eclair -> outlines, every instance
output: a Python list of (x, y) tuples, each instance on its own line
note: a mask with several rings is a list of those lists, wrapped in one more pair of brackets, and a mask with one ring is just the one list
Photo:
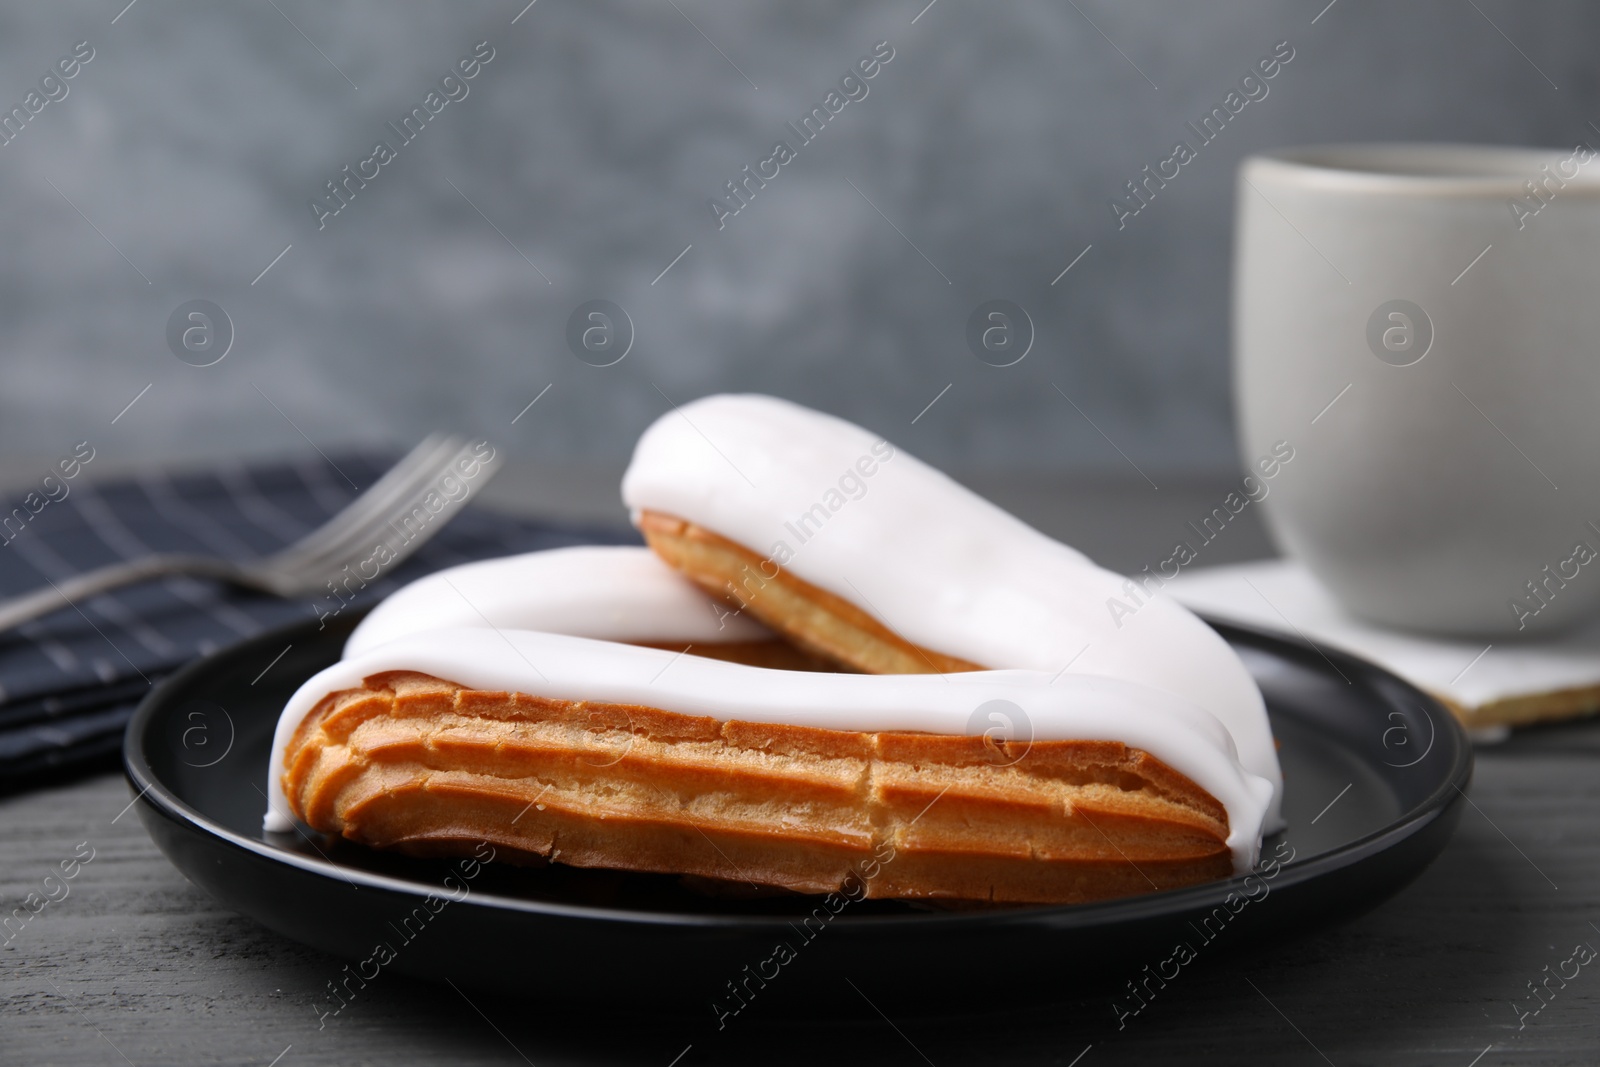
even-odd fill
[(301, 826), (373, 847), (434, 855), (467, 854), (486, 841), (514, 859), (682, 876), (694, 883), (827, 893), (867, 869), (866, 896), (966, 903), (1078, 903), (1184, 886), (1251, 870), (1264, 834), (1280, 828), (1281, 776), (1260, 693), (1239, 659), (1212, 629), (1160, 592), (1159, 578), (1123, 579), (1034, 530), (884, 440), (841, 420), (767, 397), (717, 396), (685, 405), (646, 430), (623, 482), (623, 497), (649, 548), (565, 549), (468, 564), (414, 582), (374, 610), (349, 639), (341, 661), (302, 684), (280, 714), (268, 770), (268, 831)]
[(441, 570), (409, 583), (382, 601), (360, 622), (345, 643), (344, 656), (354, 656), (398, 638), (425, 631), (456, 627), (536, 630), (657, 647), (762, 666), (795, 670), (824, 669), (829, 665), (775, 634), (752, 615), (739, 613), (704, 592), (646, 548), (637, 546), (573, 546), (476, 561)]
[(1231, 733), (1244, 766), (1274, 786), (1267, 822), (1269, 831), (1281, 828), (1281, 773), (1261, 694), (1240, 660), (1216, 632), (1162, 591), (1159, 575), (1123, 578), (1032, 528), (886, 440), (843, 420), (764, 395), (717, 395), (688, 403), (656, 420), (640, 438), (622, 483), (623, 499), (648, 545), (683, 574), (802, 647), (845, 669), (887, 674), (1018, 668), (1058, 675), (1099, 675), (1163, 689), (1211, 712)]
[[(810, 893), (838, 890), (849, 873), (876, 856), (867, 897), (1000, 903), (1071, 903), (1155, 891), (1246, 872), (1255, 860), (1274, 785), (1240, 765), (1230, 732), (1210, 713), (1168, 692), (1115, 678), (1018, 670), (889, 676), (776, 670), (638, 646), (534, 631), (477, 628), (417, 632), (373, 645), (308, 679), (285, 705), (273, 741), (268, 829), (299, 824), (375, 847), (437, 856), (492, 843), (499, 853), (527, 860), (682, 875)], [(1000, 741), (982, 728), (1000, 713), (1027, 731)]]

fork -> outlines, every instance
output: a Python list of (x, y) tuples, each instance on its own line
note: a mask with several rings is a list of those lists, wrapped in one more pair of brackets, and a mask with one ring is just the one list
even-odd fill
[[(371, 558), (380, 543), (387, 544), (393, 556), (384, 565), (393, 565), (411, 554), (451, 519), (472, 495), (472, 482), (481, 485), (499, 469), (503, 457), (491, 447), (488, 459), (476, 452), (478, 445), (456, 436), (431, 434), (366, 490), (323, 525), (282, 550), (254, 561), (239, 562), (193, 554), (165, 553), (94, 569), (31, 593), (0, 601), (0, 630), (6, 630), (98, 594), (130, 584), (179, 575), (209, 578), (287, 598), (317, 590), (345, 567)], [(445, 503), (409, 537), (396, 537), (395, 520), (410, 518), (430, 488)], [(468, 488), (455, 499), (439, 489), (448, 474)], [(469, 478), (457, 464), (476, 461), (479, 467)]]

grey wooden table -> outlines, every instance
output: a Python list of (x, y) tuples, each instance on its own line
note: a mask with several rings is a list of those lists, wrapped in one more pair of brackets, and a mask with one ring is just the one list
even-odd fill
[[(1579, 944), (1600, 942), (1600, 722), (1528, 731), (1480, 754), (1469, 806), (1452, 845), (1421, 878), (1382, 906), (1352, 921), (1244, 955), (1200, 959), (1119, 1033), (1106, 997), (1080, 996), (1040, 1009), (1012, 1010), (1006, 975), (952, 966), (949, 982), (971, 988), (971, 1015), (879, 1017), (843, 982), (836, 1002), (805, 1005), (800, 1021), (751, 1009), (709, 1040), (701, 1020), (644, 1019), (637, 1004), (598, 1000), (591, 1015), (549, 1011), (536, 1002), (474, 997), (386, 973), (320, 1030), (316, 1007), (338, 963), (217, 906), (165, 861), (129, 809), (130, 791), (117, 774), (0, 800), (0, 903), (7, 915), (64, 862), (79, 862), (66, 894), (25, 924), (0, 934), (0, 1064), (500, 1064), (651, 1064), (870, 1062), (876, 1064), (1044, 1063), (1088, 1067), (1122, 1063), (1413, 1064), (1495, 1067), (1506, 1064), (1600, 1063), (1600, 960), (1536, 1001), (1528, 986), (1558, 969)], [(1189, 518), (1206, 513), (1226, 486), (1104, 483), (1040, 488), (991, 482), (983, 488), (1024, 517), (1116, 567), (1136, 569), (1157, 556)], [(618, 517), (609, 492), (586, 495), (546, 472), (523, 470), (501, 480), (500, 503), (587, 518)], [(1249, 512), (1208, 550), (1207, 564), (1252, 557), (1271, 551)], [(1063, 959), (1063, 967), (1094, 970), (1094, 959)]]

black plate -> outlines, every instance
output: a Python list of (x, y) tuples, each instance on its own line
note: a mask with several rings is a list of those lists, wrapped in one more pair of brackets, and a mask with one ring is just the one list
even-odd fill
[(1214, 624), (1242, 657), (1265, 693), (1285, 772), (1287, 832), (1267, 840), (1262, 855), (1293, 858), (1254, 877), (1092, 905), (932, 911), (897, 902), (799, 897), (737, 901), (699, 895), (667, 876), (423, 860), (372, 851), (337, 839), (262, 834), (263, 783), (271, 736), (282, 703), (304, 679), (335, 661), (355, 617), (321, 631), (310, 623), (259, 637), (200, 661), (157, 687), (129, 724), (124, 757), (140, 816), (157, 844), (185, 875), (224, 904), (285, 935), (353, 961), (334, 978), (348, 988), (384, 969), (507, 993), (671, 1009), (691, 1004), (710, 1021), (780, 982), (788, 1005), (804, 1006), (809, 983), (869, 975), (876, 1002), (924, 1012), (952, 1002), (972, 1006), (975, 987), (1004, 977), (998, 1004), (1080, 983), (1089, 975), (1109, 990), (1187, 961), (1173, 956), (1180, 941), (1198, 956), (1293, 934), (1370, 907), (1408, 883), (1442, 850), (1458, 820), (1472, 766), (1470, 743), (1451, 714), (1417, 689), (1363, 660), (1250, 629)]

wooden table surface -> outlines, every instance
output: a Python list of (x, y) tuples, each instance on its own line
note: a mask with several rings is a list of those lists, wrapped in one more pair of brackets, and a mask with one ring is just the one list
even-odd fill
[[(952, 965), (949, 982), (971, 988), (971, 1014), (882, 1018), (843, 983), (835, 1002), (751, 1009), (710, 1039), (701, 1020), (651, 1018), (637, 1005), (597, 999), (592, 1013), (550, 1012), (537, 1003), (460, 994), (386, 973), (321, 1029), (316, 1008), (338, 963), (214, 904), (164, 860), (128, 806), (131, 794), (120, 774), (108, 774), (0, 800), (0, 914), (9, 914), (64, 861), (79, 863), (66, 895), (0, 937), (0, 1064), (521, 1064), (873, 1063), (878, 1064), (1046, 1063), (1080, 1067), (1135, 1063), (1504, 1065), (1600, 1063), (1600, 960), (1535, 1001), (1528, 985), (1563, 967), (1577, 945), (1600, 946), (1600, 722), (1527, 730), (1501, 746), (1480, 749), (1469, 805), (1454, 840), (1431, 869), (1392, 899), (1356, 920), (1244, 954), (1197, 960), (1120, 1033), (1111, 1025), (1110, 988), (1039, 1008), (1014, 1009), (1006, 975)], [(1116, 567), (1133, 570), (1154, 559), (1187, 519), (1206, 513), (1228, 488), (1218, 483), (1148, 486), (1106, 481), (1040, 488), (986, 481), (982, 488), (1032, 522)], [(607, 493), (576, 503), (559, 479), (526, 468), (504, 480), (499, 502), (536, 512), (601, 517), (615, 514)], [(1221, 563), (1270, 553), (1262, 528), (1247, 511), (1201, 562)], [(1103, 961), (1064, 958), (1063, 967), (1093, 971)], [(1107, 966), (1107, 985), (1126, 976)]]

